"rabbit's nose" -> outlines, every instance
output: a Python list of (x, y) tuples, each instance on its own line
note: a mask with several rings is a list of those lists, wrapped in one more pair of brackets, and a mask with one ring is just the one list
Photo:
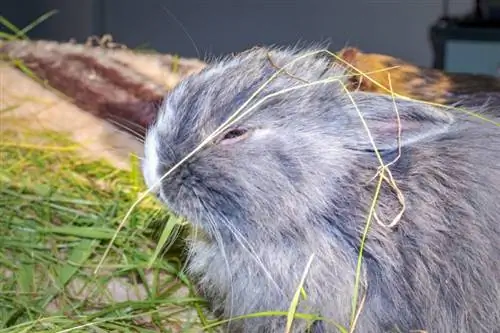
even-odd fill
[(161, 183), (160, 187), (167, 186), (174, 186), (178, 181), (182, 177), (180, 177), (183, 173), (185, 166), (176, 166), (172, 164), (161, 163), (161, 160), (158, 166), (157, 171), (158, 179), (161, 179)]

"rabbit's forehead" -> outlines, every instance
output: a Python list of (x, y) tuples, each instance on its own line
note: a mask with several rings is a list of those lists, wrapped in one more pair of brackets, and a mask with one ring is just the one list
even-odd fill
[[(192, 121), (196, 122), (196, 127), (200, 128), (217, 126), (221, 124), (237, 111), (243, 107), (245, 103), (257, 100), (260, 97), (254, 95), (274, 73), (273, 67), (265, 66), (257, 66), (257, 64), (237, 63), (230, 65), (226, 65), (222, 63), (208, 70), (200, 76), (194, 77), (187, 81), (184, 87), (177, 90), (175, 97), (172, 101), (171, 107), (177, 109), (176, 111), (183, 114), (177, 114), (184, 118), (184, 124), (188, 117)], [(184, 115), (186, 112), (190, 115)]]
[[(270, 55), (272, 62), (265, 53), (250, 53), (211, 65), (200, 73), (193, 76), (182, 82), (174, 91), (169, 100), (167, 113), (171, 113), (171, 117), (166, 117), (176, 126), (184, 128), (183, 133), (196, 133), (203, 137), (208, 135), (238, 111), (245, 112), (255, 103), (266, 99), (265, 104), (279, 103), (282, 107), (273, 107), (271, 112), (257, 112), (254, 108), (243, 121), (260, 122), (280, 122), (284, 119), (297, 116), (306, 116), (299, 109), (312, 108), (315, 106), (307, 105), (302, 101), (312, 98), (302, 91), (297, 91), (292, 94), (281, 95), (271, 98), (263, 97), (301, 83), (287, 73), (276, 74), (280, 67), (296, 59), (299, 55), (292, 52), (273, 51)], [(302, 76), (319, 76), (325, 73), (326, 62), (307, 58), (303, 64), (292, 68), (295, 74)], [(338, 71), (330, 67), (330, 71), (334, 74)]]

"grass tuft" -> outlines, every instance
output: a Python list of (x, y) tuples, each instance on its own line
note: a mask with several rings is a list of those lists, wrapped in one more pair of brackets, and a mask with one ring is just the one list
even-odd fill
[(196, 328), (200, 329), (200, 311), (205, 305), (204, 300), (194, 296), (192, 285), (182, 272), (182, 254), (178, 243), (171, 244), (170, 251), (151, 262), (152, 257), (157, 256), (158, 235), (172, 217), (153, 200), (144, 200), (117, 237), (97, 276), (93, 273), (122, 217), (144, 188), (140, 174), (133, 171), (120, 171), (103, 161), (83, 161), (72, 148), (77, 145), (62, 135), (50, 132), (13, 130), (3, 129), (0, 145), (0, 220), (0, 332), (189, 332)]

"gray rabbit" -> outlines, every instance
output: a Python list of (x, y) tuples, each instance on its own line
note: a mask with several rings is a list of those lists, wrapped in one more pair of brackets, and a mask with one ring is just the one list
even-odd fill
[[(187, 218), (199, 231), (189, 239), (189, 273), (217, 316), (227, 319), (247, 314), (272, 311), (287, 312), (304, 273), (306, 277), (297, 312), (316, 320), (294, 319), (291, 332), (340, 332), (335, 324), (348, 328), (359, 308), (355, 332), (364, 333), (426, 331), (434, 333), (461, 333), (500, 332), (500, 127), (459, 112), (443, 110), (413, 101), (395, 100), (390, 96), (359, 92), (347, 94), (342, 85), (344, 69), (323, 55), (304, 56), (315, 49), (261, 47), (218, 60), (199, 73), (186, 78), (165, 99), (156, 121), (146, 135), (143, 171), (146, 183), (172, 211)], [(226, 326), (227, 332), (285, 332), (286, 315), (231, 320)], [(245, 116), (211, 140), (158, 184), (160, 177), (201, 143), (242, 105)], [(380, 156), (390, 171), (381, 187), (374, 216), (371, 220), (363, 250), (360, 274), (356, 274), (361, 242), (379, 179)], [(484, 111), (493, 122), (500, 123), (495, 105)], [(277, 76), (251, 100), (252, 95), (273, 75)], [(359, 290), (355, 295), (356, 275), (360, 278)], [(390, 186), (390, 174), (395, 182)]]

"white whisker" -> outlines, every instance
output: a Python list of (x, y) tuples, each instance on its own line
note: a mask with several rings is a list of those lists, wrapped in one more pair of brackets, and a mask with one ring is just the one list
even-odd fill
[[(284, 296), (284, 291), (282, 290), (274, 279), (269, 270), (265, 266), (261, 259), (258, 256), (253, 246), (249, 242), (233, 224), (228, 220), (224, 217), (224, 221), (222, 221), (227, 228), (231, 231), (233, 235), (239, 243), (240, 245), (250, 256), (262, 269), (267, 278), (271, 281), (276, 289)], [(247, 245), (245, 247), (244, 241)]]

